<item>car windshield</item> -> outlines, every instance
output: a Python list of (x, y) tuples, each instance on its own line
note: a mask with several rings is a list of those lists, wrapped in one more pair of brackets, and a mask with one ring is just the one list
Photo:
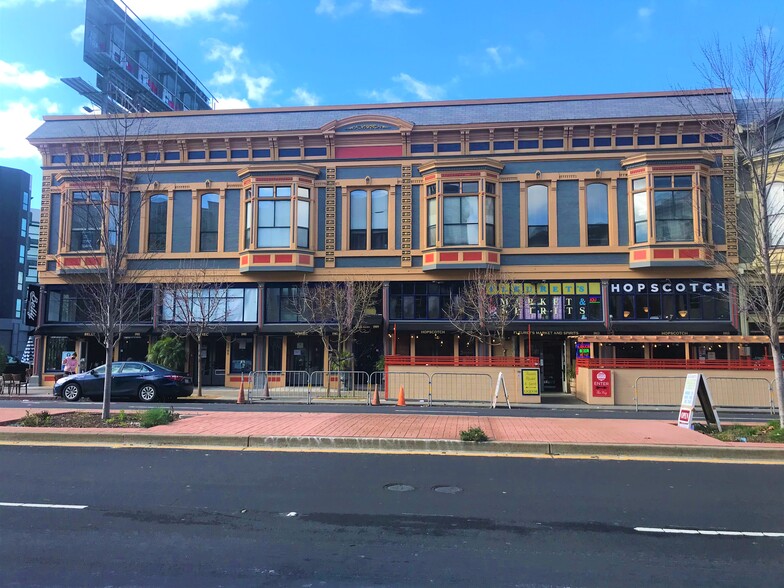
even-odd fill
[[(102, 365), (92, 370), (96, 375), (101, 376), (105, 376), (106, 366)], [(122, 367), (123, 363), (112, 363), (112, 374), (117, 374)]]

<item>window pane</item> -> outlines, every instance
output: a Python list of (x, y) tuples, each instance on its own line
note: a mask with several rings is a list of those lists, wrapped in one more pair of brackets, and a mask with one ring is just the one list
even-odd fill
[(674, 187), (692, 187), (692, 176), (688, 175), (683, 176), (675, 176), (674, 181)]
[(434, 184), (429, 184), (426, 189), (427, 193), (428, 196), (432, 196), (436, 194), (436, 185)]
[(384, 229), (388, 228), (388, 216), (387, 212), (388, 202), (388, 192), (385, 190), (374, 190), (371, 195), (372, 212), (371, 219), (371, 229)]
[(654, 176), (654, 188), (667, 188), (672, 186), (672, 178), (669, 176)]
[(269, 227), (274, 226), (274, 201), (258, 201), (258, 227)]
[(277, 186), (275, 190), (276, 197), (281, 198), (290, 197), (292, 193), (290, 186)]
[(460, 182), (443, 182), (443, 194), (460, 194)]
[(435, 198), (427, 200), (427, 246), (431, 247), (436, 245), (437, 221), (437, 202)]
[(587, 234), (589, 246), (601, 246), (609, 244), (608, 206), (607, 187), (605, 184), (594, 183), (588, 185), (586, 189), (587, 195), (587, 217), (588, 221)]
[(367, 229), (367, 192), (363, 190), (356, 190), (351, 192), (350, 197), (350, 226), (351, 230)]
[(633, 211), (635, 226), (635, 243), (647, 242), (648, 238), (647, 229), (648, 207), (647, 200), (647, 192), (641, 192), (633, 194)]
[(274, 219), (274, 226), (279, 227), (288, 227), (290, 220), (290, 213), (291, 209), (289, 201), (277, 201), (274, 208), (275, 212)]
[(545, 247), (549, 246), (549, 231), (547, 226), (533, 226), (529, 225), (528, 230), (528, 247)]
[(766, 200), (768, 215), (770, 245), (773, 247), (780, 247), (784, 245), (784, 183), (780, 182), (773, 182), (767, 188), (767, 195)]
[(548, 225), (548, 191), (546, 186), (540, 185), (529, 186), (527, 191), (528, 199), (528, 225)]
[(297, 226), (301, 228), (308, 228), (310, 220), (309, 215), (309, 201), (297, 200)]
[(489, 246), (495, 246), (495, 199), (490, 197), (485, 197), (485, 222), (486, 244)]
[(444, 224), (453, 224), (460, 223), (461, 218), (460, 215), (460, 198), (446, 198), (443, 200), (444, 220)]
[(219, 198), (218, 194), (210, 193), (201, 195), (200, 248), (201, 251), (217, 251), (218, 231), (218, 218)]
[(254, 287), (243, 289), (244, 306), (243, 311), (243, 322), (257, 322), (258, 298), (258, 289)]
[(485, 189), (487, 194), (495, 194), (496, 192), (496, 184), (492, 182), (486, 181), (485, 184)]
[(656, 217), (656, 239), (663, 242), (690, 241), (694, 239), (692, 207), (692, 191), (679, 190), (677, 191), (655, 191), (654, 196), (654, 201)]
[(166, 243), (168, 203), (168, 196), (161, 194), (150, 197), (149, 216), (148, 251), (155, 252), (165, 251)]
[(478, 193), (478, 182), (474, 181), (475, 182), (462, 182), (462, 192), (470, 194), (473, 193)]
[(298, 187), (297, 190), (297, 196), (300, 198), (309, 199), (310, 197), (310, 188)]
[(261, 197), (273, 197), (274, 193), (274, 190), (272, 186), (260, 186), (258, 189), (258, 196)]
[(460, 197), (461, 205), (461, 218), (462, 222), (474, 223), (478, 222), (478, 197)]
[(646, 182), (645, 178), (641, 178), (633, 180), (632, 184), (633, 188), (633, 191), (637, 191), (644, 190), (646, 187)]
[(258, 247), (289, 247), (289, 227), (284, 228), (260, 228), (258, 232)]

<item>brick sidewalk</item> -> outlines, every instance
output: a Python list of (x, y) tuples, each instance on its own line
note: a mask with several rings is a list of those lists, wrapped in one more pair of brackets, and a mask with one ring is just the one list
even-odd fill
[[(719, 446), (727, 444), (696, 432), (680, 428), (667, 421), (633, 420), (460, 416), (441, 415), (296, 413), (242, 413), (206, 412), (184, 418), (171, 424), (150, 429), (44, 429), (49, 431), (93, 433), (120, 432), (132, 434), (150, 432), (160, 435), (225, 436), (356, 438), (458, 440), (460, 431), (472, 427), (481, 427), (493, 441), (593, 444), (709, 446)], [(0, 409), (0, 425), (25, 416), (25, 409)], [(27, 429), (16, 427), (0, 426), (0, 431), (12, 433)], [(68, 409), (53, 409), (51, 413), (68, 412)]]

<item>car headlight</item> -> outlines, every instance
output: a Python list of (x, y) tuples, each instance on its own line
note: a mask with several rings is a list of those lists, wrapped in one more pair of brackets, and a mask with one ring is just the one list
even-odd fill
[(66, 377), (61, 377), (63, 378), (59, 378), (56, 382), (55, 385), (60, 385), (64, 383), (67, 379)]

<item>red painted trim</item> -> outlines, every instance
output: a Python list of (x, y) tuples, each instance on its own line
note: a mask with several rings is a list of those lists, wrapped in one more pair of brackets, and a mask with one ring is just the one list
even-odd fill
[(538, 367), (538, 357), (504, 357), (470, 356), (406, 356), (386, 355), (385, 360), (385, 366), (447, 366), (470, 367)]
[(653, 249), (653, 259), (674, 259), (674, 250), (670, 249)]
[(459, 252), (441, 252), (439, 255), (439, 260), (443, 262), (444, 261), (459, 261)]
[(289, 182), (294, 180), (293, 176), (266, 176), (262, 177), (254, 177), (253, 180), (258, 183), (273, 182)]
[(254, 264), (261, 263), (270, 263), (271, 259), (271, 255), (253, 255), (253, 262)]
[(304, 255), (300, 254), (299, 257), (299, 262), (300, 264), (309, 265), (311, 264), (311, 256), (307, 255)]
[(684, 359), (624, 359), (590, 358), (577, 358), (576, 363), (577, 367), (615, 369), (709, 369), (732, 370), (758, 370), (762, 371), (773, 370), (773, 360), (714, 360)]
[(241, 265), (248, 265), (249, 256), (248, 255), (245, 255), (241, 256)]
[(82, 259), (85, 265), (102, 265), (102, 260), (96, 257), (87, 257)]
[(679, 258), (684, 259), (700, 259), (700, 253), (699, 249), (679, 249)]
[(335, 147), (335, 158), (339, 159), (389, 157), (402, 157), (403, 150), (401, 145), (383, 145), (379, 146), (357, 146)]
[(637, 250), (633, 252), (633, 259), (636, 260), (643, 260), (647, 259), (647, 250), (642, 249), (644, 250)]
[(480, 261), (484, 258), (482, 252), (463, 252), (463, 261)]
[(293, 255), (291, 254), (276, 254), (275, 257), (275, 263), (292, 263), (293, 261)]
[(425, 260), (424, 258), (425, 263), (433, 263), (435, 260), (435, 254), (433, 253), (428, 253), (426, 254), (425, 255)]
[(81, 265), (81, 258), (64, 258), (62, 261), (62, 265), (68, 267)]
[(491, 262), (497, 263), (498, 261), (498, 254), (496, 253), (488, 253), (488, 260)]

